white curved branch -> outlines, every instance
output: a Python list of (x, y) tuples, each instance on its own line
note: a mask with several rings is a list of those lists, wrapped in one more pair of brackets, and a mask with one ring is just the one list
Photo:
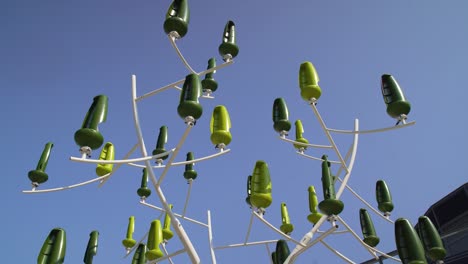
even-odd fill
[(212, 264), (216, 264), (216, 258), (214, 250), (213, 241), (212, 227), (211, 218), (211, 213), (209, 209), (207, 212), (208, 234), (208, 240), (210, 248), (210, 253), (212, 261)]
[[(349, 164), (347, 168), (347, 172), (337, 193), (336, 194), (336, 199), (340, 198), (344, 190), (351, 175), (351, 174), (354, 164), (357, 151), (358, 140), (359, 134), (354, 134), (354, 138), (352, 146), (351, 155)], [(355, 132), (359, 130), (359, 120), (355, 119), (354, 128)]]
[[(267, 255), (270, 259), (270, 257), (272, 253), (271, 252), (268, 244), (264, 244), (267, 252)], [(271, 259), (270, 261), (273, 263), (273, 262)]]
[[(159, 185), (157, 180), (151, 167), (149, 160), (146, 160), (145, 162), (149, 176), (159, 198), (166, 212), (170, 218), (173, 225), (174, 230), (185, 249), (192, 263), (200, 263), (200, 259), (188, 236), (180, 222), (177, 218), (173, 213), (168, 203), (167, 202), (163, 192)], [(141, 151), (143, 156), (147, 156), (147, 152), (142, 133), (139, 121), (137, 106), (136, 80), (136, 76), (132, 74), (132, 102), (134, 118), (134, 122), (137, 135)], [(176, 155), (172, 154), (171, 158)], [(178, 151), (176, 149), (174, 152)]]
[[(375, 208), (369, 203), (364, 199), (355, 191), (348, 185), (346, 185), (346, 188), (358, 199), (363, 203), (376, 214), (383, 218), (385, 220), (393, 224), (395, 222), (393, 221), (387, 217), (382, 213)], [(343, 181), (339, 178), (336, 178), (340, 181)]]
[(319, 242), (321, 242), (321, 243), (336, 255), (342, 259), (346, 262), (352, 264), (356, 264), (356, 263), (352, 261), (341, 253), (329, 245), (324, 241), (323, 240)]
[[(129, 152), (125, 155), (123, 159), (128, 159), (129, 156), (135, 151), (138, 146), (138, 142), (137, 144), (135, 144)], [(99, 188), (103, 186), (110, 178), (111, 175), (108, 175), (110, 176), (102, 180), (98, 186)], [(114, 168), (112, 172), (113, 175), (113, 172), (120, 168), (123, 164), (117, 164)]]
[[(375, 208), (368, 202), (364, 199), (354, 190), (347, 184), (346, 187), (353, 195), (363, 203), (376, 214), (383, 218), (385, 220), (393, 224), (394, 222), (387, 216), (386, 216)], [(340, 167), (336, 174), (336, 179), (342, 182), (342, 180), (340, 177), (340, 175), (343, 169), (344, 168)], [(347, 153), (345, 157), (345, 161), (347, 161), (349, 158), (351, 154), (353, 149), (353, 145), (351, 145), (351, 146)]]
[(320, 242), (326, 237), (330, 234), (334, 232), (338, 227), (337, 225), (333, 225), (332, 227), (325, 232), (323, 233), (317, 238), (311, 242), (309, 243), (304, 247), (298, 250), (296, 254), (292, 254), (286, 259), (285, 263), (294, 263), (297, 257), (311, 247), (317, 243)]
[[(188, 161), (175, 162), (170, 165), (173, 166), (178, 166), (195, 163), (201, 162), (207, 160), (212, 159), (219, 156), (223, 155), (231, 151), (229, 150), (231, 149), (226, 149), (217, 153), (207, 156), (192, 160)], [(133, 163), (131, 163), (127, 164), (136, 167), (145, 168), (146, 166)], [(161, 168), (165, 168), (166, 165), (156, 165), (154, 166), (151, 167), (156, 169)]]
[(189, 185), (189, 187), (187, 191), (186, 199), (184, 205), (184, 207), (182, 213), (182, 217), (185, 217), (186, 211), (186, 210), (188, 206), (189, 201), (192, 188), (193, 182), (193, 181), (191, 178), (188, 183)]
[(254, 215), (255, 216), (274, 231), (276, 232), (288, 240), (296, 244), (297, 245), (305, 247), (306, 245), (292, 238), (291, 236), (287, 235), (280, 230), (278, 229), (270, 223), (255, 211), (252, 211)]
[(132, 159), (114, 160), (106, 160), (86, 159), (74, 157), (70, 157), (70, 160), (73, 161), (86, 163), (101, 164), (125, 164), (129, 163), (147, 161), (160, 158), (167, 155), (172, 153), (176, 149), (174, 148), (170, 150), (160, 154), (150, 156), (146, 156), (139, 158)]
[(187, 137), (194, 125), (188, 124), (184, 133), (178, 143), (176, 147), (168, 161), (166, 165), (157, 182), (157, 186), (159, 187), (161, 183), (164, 179), (168, 171), (181, 148)]
[(166, 255), (162, 257), (152, 261), (149, 261), (146, 263), (151, 264), (156, 264), (167, 259), (169, 259), (178, 255), (185, 253), (186, 251), (185, 249), (181, 249), (179, 250), (174, 252), (168, 255)]
[[(162, 87), (145, 94), (135, 99), (136, 101), (137, 102), (141, 100), (154, 95), (161, 92), (171, 88), (175, 88), (175, 87), (184, 83), (186, 79), (182, 79), (180, 80)], [(219, 65), (214, 67), (198, 73), (197, 75), (201, 76), (214, 71), (225, 67), (235, 62), (231, 60)]]
[(253, 210), (249, 221), (249, 225), (247, 231), (246, 237), (244, 243), (248, 243), (247, 242), (249, 238), (253, 222), (254, 217)]
[(324, 121), (321, 116), (314, 102), (313, 104), (312, 102), (311, 106), (313, 110), (313, 111), (317, 118), (330, 143), (339, 159), (341, 163), (343, 168), (347, 171), (345, 172), (349, 172), (349, 170), (346, 165), (346, 163), (343, 158), (332, 137), (326, 126)]
[[(328, 217), (327, 215), (323, 215), (319, 220), (308, 233), (305, 234), (301, 240), (301, 244), (308, 244), (318, 230), (321, 225), (325, 222)], [(293, 263), (295, 258), (304, 251), (300, 251), (303, 247), (301, 245), (297, 245), (293, 250), (284, 263), (286, 264)]]
[(375, 252), (374, 248), (371, 247), (366, 244), (354, 231), (340, 216), (337, 216), (337, 220), (341, 222), (349, 231), (361, 245), (363, 245), (365, 249), (369, 251), (377, 260), (378, 258), (378, 257), (375, 253)]
[[(341, 166), (346, 172), (345, 177), (336, 196), (338, 200), (342, 193), (351, 174), (355, 159), (358, 141), (358, 134), (355, 134), (353, 144), (351, 148), (351, 154), (349, 168), (347, 167), (346, 163), (336, 145), (331, 135), (327, 129), (325, 124), (316, 107), (315, 104), (311, 104), (312, 108), (324, 131), (331, 145), (335, 151), (340, 160)], [(301, 242), (305, 243), (309, 248), (309, 242), (318, 229), (323, 223), (328, 216), (324, 215), (314, 226), (311, 230), (303, 236)], [(306, 250), (297, 246), (296, 246), (284, 263), (289, 264), (294, 263), (295, 259)], [(354, 123), (354, 130), (357, 131), (359, 130), (359, 121), (356, 119)]]
[[(349, 233), (349, 231), (345, 230), (339, 230), (341, 231), (336, 231), (331, 234), (333, 235), (339, 235)], [(323, 233), (327, 231), (325, 231), (317, 230), (316, 234), (317, 233)]]
[(401, 262), (400, 263), (402, 262), (400, 259), (393, 256), (391, 256), (382, 251), (379, 250), (375, 248), (372, 248), (370, 249), (378, 253), (382, 256), (387, 257), (385, 258), (391, 259), (397, 262)]
[(149, 232), (144, 233), (146, 234), (132, 247), (133, 248), (127, 249), (127, 251), (123, 258), (127, 258), (130, 254), (138, 248), (139, 244), (142, 244), (145, 239), (147, 239)]
[(193, 69), (189, 64), (177, 46), (175, 41), (175, 37), (174, 37), (169, 34), (168, 37), (172, 46), (175, 50), (177, 53), (177, 54), (184, 64), (187, 69), (192, 73), (196, 74), (196, 73)]
[(297, 145), (306, 147), (317, 148), (333, 148), (332, 146), (328, 145), (323, 145), (311, 144), (299, 142), (293, 140), (280, 136), (279, 137), (280, 139), (287, 142)]
[[(199, 97), (207, 99), (213, 99), (216, 98), (210, 95), (203, 94)], [(174, 86), (174, 88), (180, 91), (183, 89), (178, 86)]]
[[(182, 214), (173, 213), (175, 216), (180, 217), (180, 218), (189, 222), (191, 222), (195, 224), (202, 225), (200, 226), (208, 227), (208, 224), (206, 224), (202, 222), (186, 217), (181, 215)], [(162, 208), (156, 206), (148, 203), (144, 201), (140, 201), (140, 204), (144, 205), (151, 208), (155, 209), (162, 212), (168, 212)]]
[(328, 131), (336, 133), (349, 134), (363, 134), (376, 133), (394, 130), (399, 129), (410, 126), (416, 124), (416, 121), (413, 121), (408, 123), (384, 128), (368, 130), (356, 131), (347, 130), (343, 130), (327, 128)]
[[(297, 151), (296, 153), (309, 159), (320, 161), (324, 161), (323, 159), (316, 157), (311, 156), (306, 154), (303, 152)], [(339, 161), (335, 161), (329, 160), (327, 161), (333, 164), (341, 164), (339, 165), (343, 164)]]
[(110, 173), (105, 175), (94, 179), (76, 184), (62, 187), (48, 189), (38, 190), (26, 190), (21, 192), (28, 194), (37, 193), (41, 193), (54, 192), (72, 189), (75, 188), (89, 184), (95, 182), (100, 181), (108, 177), (110, 177), (113, 172)]
[[(165, 255), (168, 256), (169, 256), (168, 250), (167, 249), (165, 245), (167, 243), (161, 243), (161, 245), (163, 249)], [(172, 257), (168, 257), (168, 261), (172, 264), (174, 264), (171, 258)], [(159, 258), (158, 261), (160, 261)]]
[(376, 256), (375, 252), (379, 253), (381, 255), (394, 260), (398, 262), (401, 262), (401, 260), (397, 258), (387, 255), (386, 253), (379, 250), (375, 248), (371, 247), (362, 241), (361, 239), (351, 228), (340, 216), (337, 216), (337, 218), (351, 233), (368, 251), (378, 259), (378, 256)]
[(260, 245), (276, 243), (278, 241), (276, 238), (275, 240), (271, 240), (259, 241), (244, 243), (233, 244), (222, 246), (215, 247), (212, 249), (217, 250), (222, 249), (239, 247), (250, 246)]

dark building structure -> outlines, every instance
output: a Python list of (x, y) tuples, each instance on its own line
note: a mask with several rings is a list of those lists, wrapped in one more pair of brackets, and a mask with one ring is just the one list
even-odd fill
[[(439, 232), (445, 247), (447, 255), (443, 263), (450, 264), (468, 264), (468, 183), (464, 184), (434, 204), (426, 211), (425, 215), (429, 217)], [(382, 257), (378, 260), (373, 259), (366, 261), (360, 264), (371, 264), (378, 263), (383, 264), (392, 263), (396, 262)], [(395, 256), (399, 253), (395, 250), (387, 254), (393, 256)], [(427, 263), (432, 263), (429, 259)]]

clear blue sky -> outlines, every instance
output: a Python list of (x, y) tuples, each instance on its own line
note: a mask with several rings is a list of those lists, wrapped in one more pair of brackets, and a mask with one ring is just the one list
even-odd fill
[[(299, 66), (304, 60), (313, 62), (318, 72), (323, 93), (318, 105), (328, 127), (351, 130), (354, 118), (359, 118), (361, 129), (391, 126), (396, 122), (386, 115), (380, 89), (380, 75), (387, 72), (395, 76), (413, 107), (409, 119), (418, 121), (415, 126), (398, 131), (361, 136), (355, 167), (349, 184), (375, 206), (375, 181), (385, 178), (392, 191), (395, 207), (392, 218), (406, 217), (414, 223), (432, 203), (467, 181), (462, 169), (468, 147), (465, 108), (468, 91), (465, 86), (468, 39), (468, 3), (464, 1), (247, 1), (208, 0), (190, 1), (191, 21), (188, 35), (179, 42), (179, 47), (196, 70), (204, 70), (211, 56), (222, 62), (217, 50), (225, 23), (230, 19), (235, 22), (240, 53), (233, 65), (217, 72), (215, 76), (219, 84), (215, 100), (201, 100), (205, 111), (176, 160), (184, 160), (186, 151), (194, 151), (197, 157), (215, 153), (209, 139), (209, 118), (214, 105), (223, 104), (231, 114), (233, 141), (228, 155), (196, 165), (199, 176), (194, 185), (187, 215), (206, 222), (206, 210), (211, 209), (215, 246), (244, 242), (250, 211), (244, 201), (246, 180), (257, 160), (264, 160), (269, 164), (273, 185), (273, 202), (265, 217), (275, 225), (280, 226), (280, 203), (286, 201), (295, 230), (291, 235), (298, 240), (312, 227), (308, 222), (307, 186), (315, 185), (321, 199), (320, 163), (299, 157), (290, 145), (279, 140), (272, 127), (271, 112), (273, 100), (282, 96), (288, 104), (291, 121), (301, 119), (309, 142), (317, 144), (328, 144), (309, 106), (300, 98), (297, 78)], [(137, 142), (131, 110), (130, 75), (136, 74), (140, 95), (182, 78), (188, 73), (172, 48), (162, 28), (169, 1), (6, 1), (0, 2), (0, 71), (2, 135), (3, 187), (2, 195), (3, 263), (34, 263), (45, 238), (53, 227), (62, 227), (68, 232), (66, 263), (81, 263), (91, 230), (100, 230), (98, 254), (94, 263), (131, 263), (130, 259), (122, 259), (124, 252), (121, 242), (125, 235), (128, 216), (136, 216), (135, 240), (142, 237), (159, 213), (140, 205), (136, 192), (141, 180), (141, 170), (123, 166), (102, 189), (96, 184), (56, 193), (26, 195), (20, 192), (31, 188), (27, 172), (35, 168), (45, 143), (51, 141), (55, 143), (48, 167), (49, 181), (39, 188), (51, 188), (73, 184), (94, 178), (94, 166), (69, 162), (69, 156), (80, 156), (72, 134), (79, 128), (94, 95), (105, 94), (110, 98), (108, 120), (99, 127), (107, 140), (116, 144), (116, 157), (121, 158)], [(177, 114), (178, 92), (171, 90), (139, 104), (143, 131), (149, 152), (153, 150), (160, 125), (169, 126), (169, 147), (175, 146), (183, 132), (184, 124)], [(269, 258), (263, 245), (216, 251), (218, 263), (268, 263)], [(182, 210), (187, 186), (180, 167), (170, 170), (162, 189), (177, 213)], [(333, 235), (327, 242), (356, 262), (371, 258), (350, 235)], [(319, 244), (301, 256), (297, 263), (342, 263), (339, 259)], [(206, 230), (182, 221), (205, 263), (210, 263)], [(393, 226), (373, 216), (383, 251), (395, 249)], [(346, 192), (343, 218), (359, 233), (358, 211), (363, 205)], [(250, 241), (281, 238), (255, 221)], [(336, 140), (343, 152), (351, 143), (352, 137), (336, 135)], [(181, 244), (174, 239), (168, 244), (169, 250), (180, 250)], [(176, 257), (174, 263), (187, 263), (186, 257)], [(309, 150), (308, 154), (322, 156), (321, 150)], [(158, 204), (154, 192), (147, 202)]]

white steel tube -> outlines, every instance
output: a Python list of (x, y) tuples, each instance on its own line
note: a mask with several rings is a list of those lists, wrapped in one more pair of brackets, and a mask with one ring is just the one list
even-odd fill
[(208, 237), (210, 249), (210, 253), (212, 261), (213, 264), (216, 264), (216, 258), (213, 245), (212, 225), (211, 220), (211, 213), (209, 209), (207, 212), (208, 231)]
[(378, 257), (375, 253), (373, 249), (363, 242), (359, 236), (360, 235), (357, 235), (347, 223), (339, 216), (337, 216), (337, 220), (341, 222), (350, 232), (355, 238), (358, 242), (362, 244), (365, 248), (367, 250), (377, 259), (378, 259)]
[(399, 129), (410, 126), (416, 124), (416, 121), (413, 121), (408, 123), (400, 125), (389, 127), (377, 129), (367, 130), (357, 131), (345, 130), (333, 129), (329, 128), (328, 130), (331, 132), (337, 133), (348, 134), (365, 134), (382, 132), (394, 130)]
[[(359, 134), (354, 134), (354, 139), (353, 141), (351, 155), (349, 164), (347, 168), (347, 172), (337, 193), (336, 194), (336, 199), (340, 198), (349, 179), (354, 165), (357, 149)], [(355, 118), (354, 126), (354, 130), (357, 131), (359, 130), (359, 120)]]
[(186, 211), (190, 197), (193, 181), (194, 180), (189, 180), (189, 185), (187, 193), (186, 198), (184, 205), (183, 211), (182, 213), (182, 217), (185, 217)]
[[(212, 155), (207, 156), (192, 160), (188, 161), (175, 162), (170, 165), (172, 166), (180, 166), (193, 163), (196, 163), (208, 160), (220, 156), (229, 152), (230, 152), (230, 149), (226, 149), (224, 150), (219, 152)], [(128, 165), (132, 165), (130, 166), (145, 168), (146, 166), (133, 163), (129, 163)], [(157, 169), (166, 167), (164, 166), (166, 165), (156, 165), (151, 167), (156, 168), (158, 168)], [(175, 150), (175, 149), (176, 148), (172, 149)]]
[[(358, 199), (363, 203), (376, 214), (383, 218), (385, 220), (393, 224), (395, 222), (390, 219), (384, 216), (381, 212), (376, 209), (364, 199), (348, 185), (346, 185), (346, 188)], [(343, 181), (339, 178), (336, 178), (340, 181)]]
[(252, 209), (252, 213), (249, 221), (249, 224), (245, 240), (244, 239), (244, 244), (247, 243), (247, 242), (249, 238), (253, 222), (254, 217), (254, 213)]
[[(164, 252), (166, 256), (169, 255), (169, 254), (165, 245), (165, 243), (160, 244), (162, 245), (163, 249)], [(168, 257), (168, 261), (172, 264), (174, 264), (171, 258), (172, 257)]]
[(188, 63), (177, 46), (175, 42), (175, 37), (172, 36), (168, 34), (168, 37), (171, 43), (172, 47), (176, 50), (177, 54), (184, 64), (188, 70), (192, 73), (196, 73)]
[[(311, 156), (299, 151), (295, 152), (298, 153), (298, 154), (307, 158), (319, 161), (324, 161), (323, 159), (316, 157)], [(327, 161), (333, 164), (339, 164), (341, 165), (342, 163), (338, 161), (334, 161), (331, 160)]]
[(269, 247), (268, 244), (265, 244), (266, 249), (267, 251), (267, 255), (270, 260), (270, 263), (273, 264), (273, 261), (271, 257), (271, 252)]
[(139, 244), (143, 243), (144, 240), (147, 239), (149, 232), (146, 232), (144, 236), (129, 250), (127, 251), (125, 256), (122, 258), (125, 258), (129, 256), (134, 250), (136, 250)]
[[(184, 220), (200, 225), (206, 227), (208, 227), (208, 225), (200, 221), (195, 220), (187, 217), (183, 217), (181, 214), (173, 213), (175, 216), (179, 217)], [(141, 204), (154, 209), (162, 212), (166, 212), (164, 209), (148, 203), (144, 201), (140, 201)]]
[(193, 125), (189, 124), (188, 124), (185, 131), (176, 147), (168, 161), (166, 165), (157, 182), (157, 186), (160, 186), (168, 171), (181, 148), (187, 137), (189, 133), (193, 127)]
[[(301, 243), (304, 244), (308, 244), (318, 230), (321, 225), (325, 222), (328, 216), (327, 215), (323, 215), (319, 220), (308, 233), (305, 234), (301, 240)], [(291, 260), (289, 259), (295, 258), (297, 258), (293, 256), (300, 254), (300, 250), (304, 247), (301, 245), (297, 245), (293, 250), (286, 260), (285, 263), (285, 264), (294, 263), (289, 261)]]
[(251, 246), (267, 244), (275, 243), (279, 240), (276, 239), (274, 240), (257, 241), (255, 242), (241, 243), (228, 245), (215, 247), (214, 249), (216, 250), (220, 249), (233, 248), (238, 247)]
[[(138, 143), (136, 143), (131, 149), (124, 157), (123, 159), (128, 159), (129, 156), (135, 151), (138, 146)], [(109, 177), (106, 178), (102, 180), (98, 186), (98, 187), (102, 187), (108, 180), (110, 178), (110, 174)], [(113, 170), (112, 169), (112, 173), (119, 169), (122, 164), (117, 164)]]
[(315, 115), (316, 115), (317, 118), (322, 127), (322, 128), (335, 152), (341, 162), (343, 167), (346, 171), (347, 172), (349, 171), (343, 158), (334, 141), (319, 112), (314, 103), (311, 104), (311, 105)]
[(393, 256), (391, 256), (382, 251), (379, 250), (375, 248), (373, 248), (367, 245), (369, 248), (369, 249), (374, 251), (385, 257), (401, 263), (402, 261), (400, 259)]
[(323, 243), (322, 244), (335, 254), (346, 262), (352, 264), (356, 264), (356, 263), (352, 261), (341, 253), (335, 249), (333, 248), (324, 241), (323, 240), (319, 242)]
[[(199, 97), (207, 99), (213, 99), (216, 97), (206, 95), (204, 94), (203, 94)], [(174, 86), (174, 88), (180, 91), (182, 90), (182, 88), (178, 86)]]
[(292, 254), (286, 259), (285, 263), (294, 263), (297, 257), (311, 247), (317, 243), (321, 241), (330, 234), (334, 232), (338, 227), (337, 225), (333, 225), (332, 227), (322, 234), (317, 238), (311, 242), (309, 243), (304, 247), (299, 250), (296, 254), (292, 255)]
[[(141, 100), (154, 95), (160, 92), (164, 91), (168, 89), (173, 88), (178, 85), (182, 84), (185, 82), (185, 78), (180, 80), (173, 83), (160, 88), (136, 98), (136, 100), (137, 102)], [(206, 74), (225, 67), (233, 63), (234, 61), (231, 60), (231, 61), (226, 62), (217, 66), (198, 73), (199, 76), (202, 75)]]
[(172, 88), (173, 89), (177, 89), (177, 85), (184, 83), (185, 79), (183, 79), (178, 81), (167, 85), (160, 88), (154, 90), (137, 98), (136, 100), (137, 102), (148, 97), (152, 96), (165, 91)]
[(332, 146), (328, 145), (322, 145), (310, 144), (298, 142), (281, 136), (279, 136), (279, 139), (293, 144), (302, 146), (306, 147), (319, 148), (333, 148)]
[(276, 232), (282, 236), (286, 239), (296, 244), (296, 245), (305, 246), (307, 246), (306, 245), (294, 239), (290, 236), (285, 234), (280, 230), (275, 227), (260, 215), (257, 212), (253, 211), (253, 214), (266, 225), (272, 229), (272, 230)]
[(87, 159), (83, 159), (74, 157), (70, 157), (70, 161), (74, 161), (86, 163), (103, 164), (125, 164), (133, 162), (138, 162), (151, 160), (159, 158), (167, 155), (174, 151), (176, 149), (172, 149), (163, 153), (151, 156), (146, 156), (139, 158), (132, 159), (114, 160), (103, 160)]
[(147, 264), (156, 264), (161, 262), (165, 260), (176, 256), (185, 252), (187, 251), (184, 249), (180, 249), (182, 250), (179, 250), (173, 253), (162, 257), (152, 261), (148, 261)]
[[(347, 184), (346, 187), (352, 194), (369, 208), (376, 214), (383, 218), (385, 220), (393, 224), (394, 222), (376, 209), (364, 199), (355, 191)], [(345, 157), (345, 161), (347, 161), (353, 149), (353, 144), (348, 151)], [(342, 182), (342, 179), (338, 176), (341, 174), (342, 168), (343, 167), (340, 167), (336, 175), (336, 179)]]
[[(336, 231), (331, 234), (332, 235), (340, 235), (345, 234), (350, 232), (346, 230), (339, 230), (341, 231)], [(318, 230), (317, 233), (323, 233), (326, 231), (322, 231)]]
[[(348, 162), (350, 156), (353, 149), (353, 145), (352, 143), (348, 150), (346, 154), (344, 160), (346, 161), (344, 162)], [(338, 179), (339, 178), (344, 168), (341, 165), (335, 175)]]
[[(347, 174), (345, 177), (346, 181), (340, 187), (344, 188), (345, 184), (349, 178), (352, 167), (354, 163), (355, 155), (356, 155), (357, 143), (358, 136), (356, 133), (354, 137), (354, 142), (352, 147), (351, 156), (350, 168), (346, 167), (346, 163), (338, 149), (322, 118), (319, 113), (315, 105), (311, 104), (312, 108), (324, 131), (329, 140), (330, 143), (335, 151), (341, 162), (341, 167), (345, 169)], [(324, 215), (314, 226), (311, 231), (305, 234), (301, 241), (303, 243), (308, 245), (314, 234), (318, 229), (324, 222), (328, 216)], [(290, 261), (292, 261), (305, 250), (297, 245), (286, 260), (285, 264), (294, 263)], [(358, 120), (356, 118), (355, 123), (355, 130), (358, 130), (359, 126)], [(337, 200), (341, 196), (342, 190), (339, 197), (337, 194)]]
[[(149, 160), (145, 161), (149, 175), (158, 196), (166, 212), (169, 216), (173, 225), (174, 230), (179, 238), (185, 249), (192, 263), (200, 263), (200, 259), (197, 253), (184, 229), (179, 220), (176, 218), (167, 202), (163, 192), (158, 183), (150, 164)], [(147, 153), (139, 121), (137, 108), (136, 95), (136, 76), (132, 74), (132, 101), (134, 117), (135, 126), (137, 135), (139, 142), (140, 148), (143, 156), (147, 156)]]
[(37, 193), (41, 193), (54, 192), (66, 190), (76, 188), (82, 186), (98, 181), (102, 180), (110, 176), (114, 172), (112, 172), (108, 174), (91, 180), (76, 184), (62, 187), (48, 189), (38, 190), (37, 189), (31, 190), (25, 190), (21, 192), (23, 193), (30, 194)]

